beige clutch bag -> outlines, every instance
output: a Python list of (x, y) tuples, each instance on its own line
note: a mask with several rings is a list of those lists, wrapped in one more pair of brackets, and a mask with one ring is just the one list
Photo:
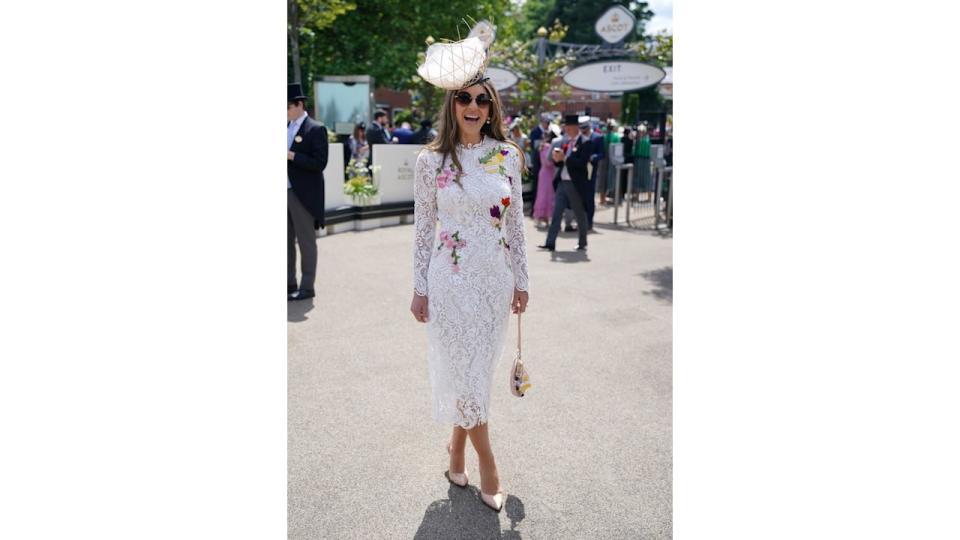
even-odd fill
[(521, 349), (521, 314), (518, 313), (518, 331), (517, 350), (510, 374), (510, 390), (513, 395), (517, 397), (522, 397), (526, 394), (527, 389), (531, 387), (529, 375), (524, 366)]

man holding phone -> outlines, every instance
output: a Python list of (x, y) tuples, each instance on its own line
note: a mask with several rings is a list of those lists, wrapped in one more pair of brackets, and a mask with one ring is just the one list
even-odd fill
[(562, 220), (564, 209), (569, 206), (574, 211), (579, 239), (577, 251), (586, 251), (588, 224), (585, 208), (580, 193), (589, 181), (587, 168), (591, 155), (596, 154), (591, 139), (580, 134), (578, 115), (566, 115), (564, 121), (565, 136), (553, 145), (551, 156), (558, 169), (554, 178), (555, 197), (554, 210), (545, 243), (537, 248), (554, 251)]

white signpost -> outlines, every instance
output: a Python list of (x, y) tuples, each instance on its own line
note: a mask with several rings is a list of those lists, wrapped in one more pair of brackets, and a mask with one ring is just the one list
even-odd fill
[(656, 66), (639, 62), (614, 60), (590, 63), (572, 69), (563, 75), (564, 82), (573, 87), (584, 90), (599, 92), (623, 92), (637, 90), (658, 84), (666, 75), (665, 71)]
[(595, 23), (595, 31), (600, 37), (609, 43), (613, 44), (621, 42), (634, 30), (636, 21), (635, 17), (631, 12), (621, 5), (615, 5), (606, 11)]
[(349, 203), (345, 200), (345, 196), (343, 192), (344, 176), (344, 166), (343, 143), (330, 143), (328, 147), (328, 158), (327, 165), (323, 172), (324, 180), (324, 205), (326, 210), (332, 210)]
[(413, 200), (413, 193), (415, 170), (417, 155), (423, 145), (401, 144), (377, 144), (372, 146), (372, 164), (375, 169), (375, 182), (379, 189), (380, 202), (384, 204), (389, 203), (409, 202)]
[(494, 67), (488, 67), (485, 73), (486, 76), (489, 77), (495, 89), (499, 92), (516, 85), (519, 80), (519, 76), (513, 72), (504, 68)]

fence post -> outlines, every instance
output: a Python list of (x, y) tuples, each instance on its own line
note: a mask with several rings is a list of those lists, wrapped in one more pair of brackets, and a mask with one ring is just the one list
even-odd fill
[(658, 167), (656, 169), (657, 173), (655, 179), (655, 188), (653, 198), (654, 220), (654, 229), (655, 231), (659, 229), (660, 214), (659, 209), (659, 205), (662, 187), (662, 168)]
[(672, 166), (667, 168), (670, 173), (670, 180), (671, 184), (668, 196), (666, 212), (667, 226), (668, 228), (672, 229), (673, 220), (672, 215), (673, 206), (672, 202), (673, 196), (675, 189), (675, 182), (672, 173)]
[(614, 213), (613, 224), (617, 226), (618, 216), (618, 212), (622, 196), (620, 186), (620, 178), (622, 169), (626, 169), (632, 172), (633, 164), (629, 163), (621, 163), (616, 166), (615, 188)]

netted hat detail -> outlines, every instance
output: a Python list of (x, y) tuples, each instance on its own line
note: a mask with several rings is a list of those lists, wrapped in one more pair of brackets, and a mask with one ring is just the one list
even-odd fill
[(470, 37), (461, 41), (449, 43), (434, 43), (428, 47), (424, 63), (418, 67), (417, 72), (426, 82), (447, 90), (456, 90), (473, 84), (481, 79), (485, 70), (486, 54), (484, 50), (484, 44), (476, 37)]

